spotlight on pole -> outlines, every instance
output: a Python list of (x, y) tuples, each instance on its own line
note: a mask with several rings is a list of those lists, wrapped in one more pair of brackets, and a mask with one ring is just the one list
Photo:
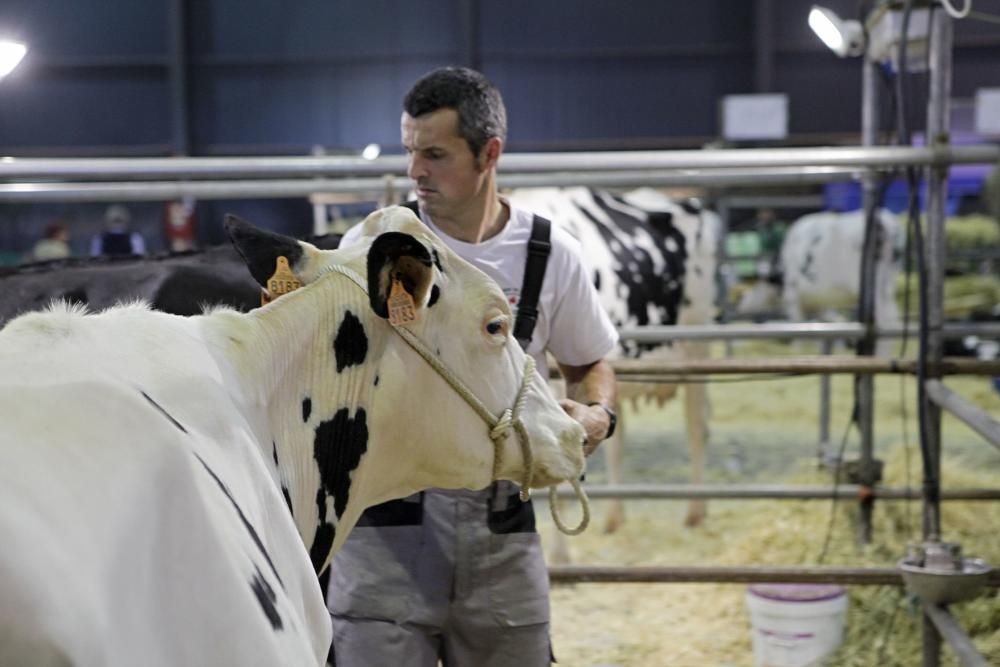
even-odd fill
[(12, 71), (20, 63), (27, 51), (27, 47), (21, 43), (12, 41), (0, 40), (0, 80)]
[(814, 4), (808, 16), (809, 26), (826, 45), (839, 57), (857, 56), (864, 52), (864, 34), (860, 22), (855, 20), (843, 20), (832, 10)]
[(376, 143), (371, 143), (366, 145), (361, 154), (362, 158), (369, 160), (373, 160), (379, 157), (381, 150), (380, 145)]

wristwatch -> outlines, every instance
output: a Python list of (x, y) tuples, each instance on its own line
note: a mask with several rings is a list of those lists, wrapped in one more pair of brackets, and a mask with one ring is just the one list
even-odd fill
[(609, 425), (604, 438), (605, 440), (613, 436), (616, 428), (617, 420), (617, 413), (602, 402), (589, 402), (587, 406), (598, 406), (602, 408), (608, 416), (609, 420)]

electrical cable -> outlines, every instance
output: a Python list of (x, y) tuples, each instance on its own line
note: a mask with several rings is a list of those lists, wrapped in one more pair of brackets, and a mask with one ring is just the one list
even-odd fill
[[(923, 231), (919, 218), (919, 205), (917, 199), (918, 176), (914, 167), (908, 167), (906, 173), (909, 189), (908, 209), (917, 263), (919, 315), (917, 373), (917, 400), (920, 449), (923, 462), (923, 493), (925, 502), (932, 507), (938, 506), (939, 484), (930, 446), (930, 425), (927, 407), (929, 403), (925, 386), (929, 340), (928, 287)], [(907, 39), (910, 19), (912, 12), (912, 0), (905, 0), (901, 24), (901, 33), (898, 48), (896, 83), (897, 139), (900, 145), (909, 146), (910, 137), (906, 116), (906, 75), (907, 71), (906, 62)], [(930, 520), (931, 525), (936, 525), (936, 520)], [(934, 540), (936, 535), (929, 535)]]
[(855, 403), (852, 413), (847, 423), (838, 452), (835, 466), (833, 470), (832, 500), (831, 502), (829, 518), (822, 548), (816, 562), (817, 565), (821, 565), (827, 555), (832, 535), (838, 501), (837, 492), (840, 482), (840, 478), (841, 464), (844, 459), (844, 455), (850, 431), (851, 425), (856, 425), (858, 409)]

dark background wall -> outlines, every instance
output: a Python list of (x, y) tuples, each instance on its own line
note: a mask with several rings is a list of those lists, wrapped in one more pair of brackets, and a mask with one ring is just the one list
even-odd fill
[[(611, 1), (607, 0), (366, 0), (4, 0), (0, 5), (0, 34), (27, 41), (31, 51), (18, 69), (0, 83), (0, 155), (30, 156), (233, 155), (307, 154), (317, 145), (330, 152), (354, 152), (375, 141), (388, 153), (399, 152), (399, 100), (415, 77), (446, 63), (482, 69), (503, 91), (510, 114), (509, 151), (698, 147), (718, 137), (718, 99), (731, 93), (782, 92), (790, 96), (790, 144), (857, 143), (860, 120), (860, 60), (835, 58), (807, 28), (808, 0)], [(1000, 26), (967, 20), (956, 23), (954, 96), (969, 99), (978, 87), (1000, 85)], [(0, 245), (20, 251), (27, 236), (53, 214), (67, 216), (79, 235), (99, 227), (103, 206), (27, 207), (0, 204)], [(282, 227), (301, 233), (309, 230), (311, 210), (303, 200), (267, 203), (214, 203), (199, 210), (203, 219), (240, 206), (280, 216)], [(827, 0), (823, 2), (845, 18), (857, 16), (858, 0)], [(133, 205), (138, 221), (156, 226), (158, 205)], [(975, 0), (976, 11), (1000, 14), (1000, 0)]]

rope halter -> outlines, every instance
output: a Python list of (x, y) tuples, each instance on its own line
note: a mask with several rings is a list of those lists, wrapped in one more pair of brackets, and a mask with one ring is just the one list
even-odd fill
[[(407, 328), (390, 324), (395, 332), (447, 382), (485, 422), (490, 428), (489, 436), (494, 444), (494, 460), (491, 478), (496, 480), (501, 467), (503, 441), (512, 430), (517, 436), (524, 462), (524, 471), (520, 486), (520, 498), (524, 503), (530, 499), (530, 486), (532, 482), (534, 469), (534, 459), (528, 431), (521, 418), (529, 387), (536, 375), (534, 358), (527, 354), (522, 380), (512, 408), (506, 409), (499, 417), (495, 416), (465, 383), (435, 355), (419, 337)], [(588, 500), (578, 480), (570, 479), (571, 483), (581, 504), (582, 510), (582, 521), (576, 528), (568, 528), (563, 524), (556, 508), (555, 486), (550, 487), (550, 510), (555, 524), (560, 531), (569, 535), (578, 535), (588, 526), (590, 516)], [(347, 277), (368, 294), (367, 284), (356, 272), (347, 267), (335, 264), (328, 267), (324, 272), (337, 272)]]

